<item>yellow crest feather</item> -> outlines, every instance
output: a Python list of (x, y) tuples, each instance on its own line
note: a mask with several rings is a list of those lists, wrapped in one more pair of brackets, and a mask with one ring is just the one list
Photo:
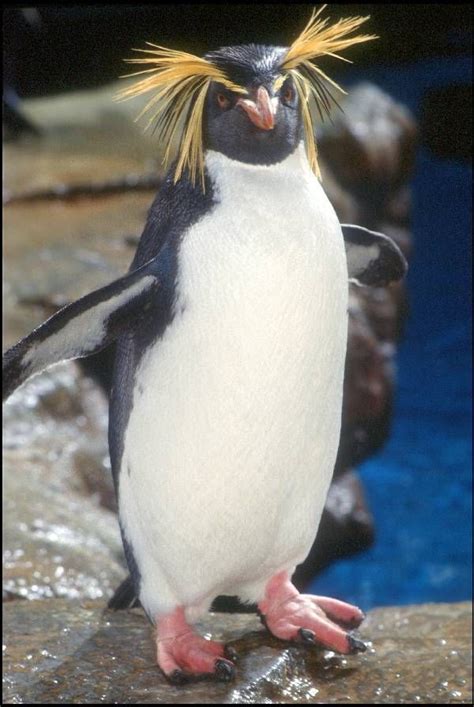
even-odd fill
[(335, 53), (355, 44), (372, 40), (378, 38), (374, 35), (359, 35), (347, 37), (369, 19), (370, 16), (341, 19), (332, 25), (328, 25), (329, 19), (317, 19), (327, 5), (323, 5), (319, 10), (313, 10), (310, 20), (302, 32), (290, 47), (281, 64), (283, 70), (296, 68), (302, 61), (311, 60), (324, 55), (328, 55), (346, 61), (350, 61)]
[[(154, 109), (146, 127), (155, 123), (161, 138), (166, 145), (164, 163), (168, 164), (173, 138), (179, 134), (179, 150), (174, 178), (175, 182), (179, 180), (184, 170), (188, 169), (193, 185), (199, 173), (204, 191), (204, 162), (202, 128), (202, 121), (206, 94), (212, 81), (218, 81), (231, 91), (246, 94), (246, 89), (233, 83), (222, 70), (208, 60), (189, 53), (170, 49), (146, 42), (151, 49), (133, 49), (143, 55), (138, 58), (124, 60), (129, 63), (146, 65), (150, 67), (121, 77), (147, 75), (116, 95), (118, 100), (129, 99), (153, 90), (158, 91), (147, 103), (136, 120)], [(358, 17), (341, 19), (330, 26), (329, 20), (320, 18), (321, 13), (328, 6), (324, 5), (318, 10), (314, 10), (307, 25), (289, 48), (278, 67), (280, 74), (274, 82), (274, 91), (280, 89), (287, 76), (291, 76), (300, 99), (307, 154), (310, 165), (316, 175), (320, 177), (314, 133), (314, 115), (316, 110), (323, 119), (323, 113), (329, 115), (331, 102), (336, 102), (326, 84), (345, 94), (343, 89), (312, 62), (318, 57), (328, 55), (345, 61), (349, 61), (337, 53), (355, 44), (377, 39), (374, 35), (350, 35), (370, 18)]]
[(358, 17), (342, 19), (329, 26), (328, 19), (317, 19), (328, 5), (322, 5), (317, 12), (314, 8), (309, 21), (301, 33), (289, 48), (280, 65), (280, 70), (292, 77), (300, 99), (308, 160), (314, 173), (320, 177), (314, 133), (314, 114), (317, 109), (322, 119), (324, 111), (329, 116), (331, 102), (337, 103), (324, 83), (326, 82), (345, 95), (344, 90), (318, 67), (311, 62), (318, 57), (326, 55), (352, 63), (347, 59), (336, 53), (358, 43), (369, 41), (378, 38), (374, 35), (364, 35), (348, 36), (360, 27), (369, 17)]
[[(184, 170), (188, 168), (193, 185), (199, 172), (204, 190), (204, 159), (202, 141), (202, 119), (205, 97), (211, 81), (218, 81), (234, 92), (246, 93), (245, 89), (231, 82), (219, 68), (205, 59), (185, 52), (169, 49), (146, 42), (154, 49), (134, 49), (147, 56), (125, 60), (129, 63), (151, 65), (152, 67), (123, 76), (122, 78), (146, 74), (152, 74), (120, 92), (117, 96), (118, 101), (135, 97), (152, 90), (159, 90), (145, 106), (136, 120), (155, 107), (156, 109), (148, 121), (147, 128), (156, 121), (156, 126), (163, 140), (167, 146), (164, 159), (165, 164), (169, 162), (172, 139), (181, 130), (178, 159), (174, 177), (175, 182), (179, 180)], [(184, 127), (180, 122), (185, 115)]]

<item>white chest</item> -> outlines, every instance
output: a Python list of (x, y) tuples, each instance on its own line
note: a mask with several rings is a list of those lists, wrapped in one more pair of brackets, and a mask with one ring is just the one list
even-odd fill
[[(243, 573), (230, 559), (229, 544), (254, 545), (252, 567), (277, 566), (279, 556), (300, 557), (314, 537), (333, 469), (338, 444), (346, 338), (347, 276), (344, 246), (338, 221), (317, 180), (312, 175), (300, 150), (282, 164), (268, 168), (245, 166), (211, 152), (206, 163), (216, 183), (217, 206), (185, 235), (180, 248), (175, 319), (159, 342), (145, 354), (137, 374), (137, 385), (125, 441), (123, 464), (132, 471), (121, 475), (121, 518), (135, 546), (139, 535), (148, 534), (147, 548), (163, 566), (174, 567), (176, 553), (199, 552), (204, 542), (211, 556), (204, 576), (235, 578)], [(167, 540), (169, 527), (177, 528), (172, 547)]]

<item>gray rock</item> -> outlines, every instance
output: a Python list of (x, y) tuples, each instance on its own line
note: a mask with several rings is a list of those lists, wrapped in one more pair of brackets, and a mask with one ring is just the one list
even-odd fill
[(363, 83), (352, 89), (343, 104), (344, 112), (333, 112), (333, 123), (327, 123), (321, 130), (319, 141), (320, 154), (331, 167), (331, 171), (341, 185), (363, 200), (378, 201), (378, 197), (398, 190), (410, 178), (414, 161), (414, 148), (417, 136), (417, 126), (410, 112), (373, 84)]
[[(14, 394), (4, 407), (4, 572), (3, 577), (4, 599), (37, 599), (56, 596), (87, 598), (109, 597), (124, 575), (124, 562), (116, 515), (104, 507), (103, 496), (113, 496), (106, 441), (107, 403), (102, 394), (71, 364), (60, 365), (31, 380)], [(93, 489), (85, 483), (80, 462), (92, 454), (96, 465), (95, 474), (101, 476), (101, 484), (96, 482)]]
[(154, 646), (151, 627), (140, 610), (113, 613), (104, 610), (102, 602), (76, 602), (55, 599), (38, 602), (13, 602), (4, 607), (4, 703), (77, 704), (185, 704), (366, 703), (371, 704), (436, 703), (471, 704), (471, 605), (467, 603), (377, 609), (370, 612), (361, 629), (361, 636), (370, 643), (367, 653), (343, 657), (318, 648), (310, 649), (284, 643), (269, 635), (254, 616), (210, 615), (198, 625), (200, 630), (219, 640), (229, 642), (239, 655), (236, 681), (230, 684), (204, 682), (178, 687), (169, 685), (155, 664)]

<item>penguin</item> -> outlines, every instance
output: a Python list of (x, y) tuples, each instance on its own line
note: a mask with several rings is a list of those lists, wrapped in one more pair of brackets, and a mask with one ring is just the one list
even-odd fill
[(365, 651), (366, 645), (352, 632), (365, 617), (359, 608), (332, 598), (300, 594), (290, 580), (295, 569), (306, 557), (315, 538), (335, 464), (340, 435), (349, 281), (362, 286), (383, 286), (404, 276), (408, 265), (391, 238), (354, 225), (341, 225), (320, 183), (314, 137), (314, 111), (328, 112), (334, 83), (312, 60), (373, 38), (370, 34), (350, 36), (367, 18), (350, 18), (331, 25), (320, 17), (320, 9), (289, 48), (253, 44), (220, 48), (201, 57), (153, 45), (132, 62), (146, 65), (144, 78), (121, 94), (122, 99), (158, 89), (148, 105), (160, 136), (167, 142), (180, 131), (179, 151), (152, 205), (129, 273), (59, 311), (6, 353), (3, 360), (4, 399), (30, 376), (59, 361), (92, 355), (115, 341), (116, 350), (109, 416), (109, 446), (125, 554), (130, 574), (115, 597), (116, 606), (139, 602), (156, 629), (157, 665), (174, 685), (208, 676), (226, 682), (235, 676), (234, 657), (222, 643), (199, 636), (193, 625), (219, 595), (237, 596), (244, 603), (256, 604), (264, 626), (278, 639), (321, 645), (344, 654)]

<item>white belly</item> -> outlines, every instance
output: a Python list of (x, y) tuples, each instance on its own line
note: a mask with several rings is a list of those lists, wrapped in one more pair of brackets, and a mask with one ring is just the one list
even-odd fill
[(127, 537), (131, 543), (141, 572), (141, 601), (152, 615), (181, 604), (205, 607), (218, 593), (239, 594), (245, 599), (255, 599), (262, 585), (275, 571), (293, 567), (304, 559), (315, 537), (334, 466), (339, 437), (347, 327), (347, 272), (342, 235), (336, 216), (300, 150), (283, 163), (272, 168), (246, 166), (210, 152), (206, 163), (216, 182), (218, 205), (183, 237), (179, 258), (176, 316), (161, 340), (144, 355), (137, 376), (137, 385), (125, 440), (120, 485), (120, 516)]

